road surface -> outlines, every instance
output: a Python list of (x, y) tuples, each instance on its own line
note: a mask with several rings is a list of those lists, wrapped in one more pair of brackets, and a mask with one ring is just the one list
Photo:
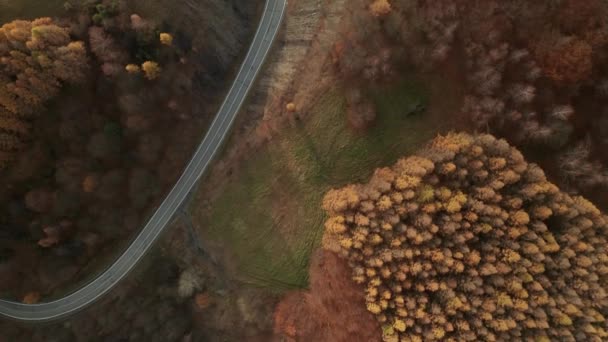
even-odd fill
[(49, 302), (29, 305), (21, 303), (0, 300), (0, 316), (24, 322), (41, 322), (54, 320), (68, 316), (88, 306), (107, 293), (132, 270), (154, 243), (165, 228), (211, 162), (228, 133), (230, 128), (257, 76), (280, 28), (286, 10), (287, 0), (267, 0), (262, 17), (253, 41), (235, 80), (207, 133), (178, 181), (134, 241), (114, 263), (98, 277), (87, 285), (63, 298)]

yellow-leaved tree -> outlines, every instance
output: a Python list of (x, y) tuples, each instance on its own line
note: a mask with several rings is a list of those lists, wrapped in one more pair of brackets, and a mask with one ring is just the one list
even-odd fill
[(3, 137), (0, 146), (0, 167), (5, 166), (12, 159), (22, 146), (29, 133), (29, 127), (28, 120), (38, 113), (44, 103), (58, 94), (63, 84), (83, 81), (87, 65), (86, 48), (82, 42), (71, 40), (68, 29), (58, 26), (49, 18), (41, 18), (33, 21), (17, 20), (3, 25), (0, 29), (0, 133)]

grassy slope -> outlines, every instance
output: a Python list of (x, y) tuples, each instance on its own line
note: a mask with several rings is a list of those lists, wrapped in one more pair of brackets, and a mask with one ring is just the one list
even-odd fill
[(52, 17), (64, 13), (64, 6), (65, 0), (0, 0), (0, 25), (16, 19), (33, 19), (39, 17), (48, 16)]
[(307, 267), (310, 253), (318, 244), (321, 236), (324, 218), (320, 205), (323, 194), (329, 189), (351, 182), (365, 180), (375, 168), (393, 163), (400, 157), (416, 150), (424, 142), (436, 134), (440, 127), (424, 114), (409, 117), (405, 115), (417, 105), (425, 101), (425, 96), (419, 85), (409, 82), (386, 88), (369, 89), (369, 94), (376, 104), (378, 111), (377, 123), (364, 135), (354, 133), (346, 126), (345, 113), (346, 105), (344, 97), (338, 89), (324, 95), (314, 107), (306, 121), (284, 131), (282, 136), (273, 141), (240, 167), (237, 176), (238, 181), (229, 184), (219, 199), (212, 204), (209, 216), (202, 218), (201, 227), (207, 227), (209, 237), (221, 243), (234, 253), (239, 271), (244, 280), (259, 286), (267, 286), (275, 290), (303, 287), (307, 285)]

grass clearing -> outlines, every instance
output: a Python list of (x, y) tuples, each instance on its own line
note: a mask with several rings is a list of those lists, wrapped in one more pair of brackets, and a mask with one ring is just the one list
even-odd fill
[(392, 164), (400, 157), (416, 150), (442, 128), (424, 113), (408, 116), (414, 109), (427, 101), (423, 87), (413, 80), (395, 85), (369, 89), (368, 94), (375, 103), (378, 111), (376, 123), (364, 134), (355, 133), (348, 128), (346, 118), (346, 102), (342, 90), (336, 89), (326, 93), (312, 109), (307, 119), (286, 130), (248, 160), (243, 163), (237, 172), (235, 180), (229, 183), (207, 213), (201, 217), (200, 227), (206, 227), (205, 236), (221, 244), (234, 255), (238, 272), (246, 282), (276, 290), (283, 290), (306, 287), (308, 279), (308, 265), (310, 254), (319, 244), (325, 217), (320, 205), (324, 193), (331, 188), (365, 180), (376, 168)]
[(0, 0), (0, 25), (16, 19), (28, 19), (30, 20), (35, 18), (49, 16), (51, 17), (60, 15), (65, 12), (64, 3), (65, 5), (65, 0)]

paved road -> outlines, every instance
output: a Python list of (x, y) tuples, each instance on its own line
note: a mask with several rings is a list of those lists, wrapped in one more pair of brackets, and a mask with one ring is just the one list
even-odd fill
[(165, 228), (211, 162), (228, 133), (232, 124), (256, 78), (279, 30), (286, 8), (287, 0), (267, 0), (261, 21), (247, 55), (232, 86), (201, 144), (200, 144), (181, 177), (134, 241), (127, 249), (108, 269), (92, 282), (66, 297), (51, 302), (29, 305), (21, 303), (0, 300), (0, 316), (24, 322), (38, 322), (54, 320), (68, 316), (91, 304), (108, 292), (129, 273), (151, 247)]

